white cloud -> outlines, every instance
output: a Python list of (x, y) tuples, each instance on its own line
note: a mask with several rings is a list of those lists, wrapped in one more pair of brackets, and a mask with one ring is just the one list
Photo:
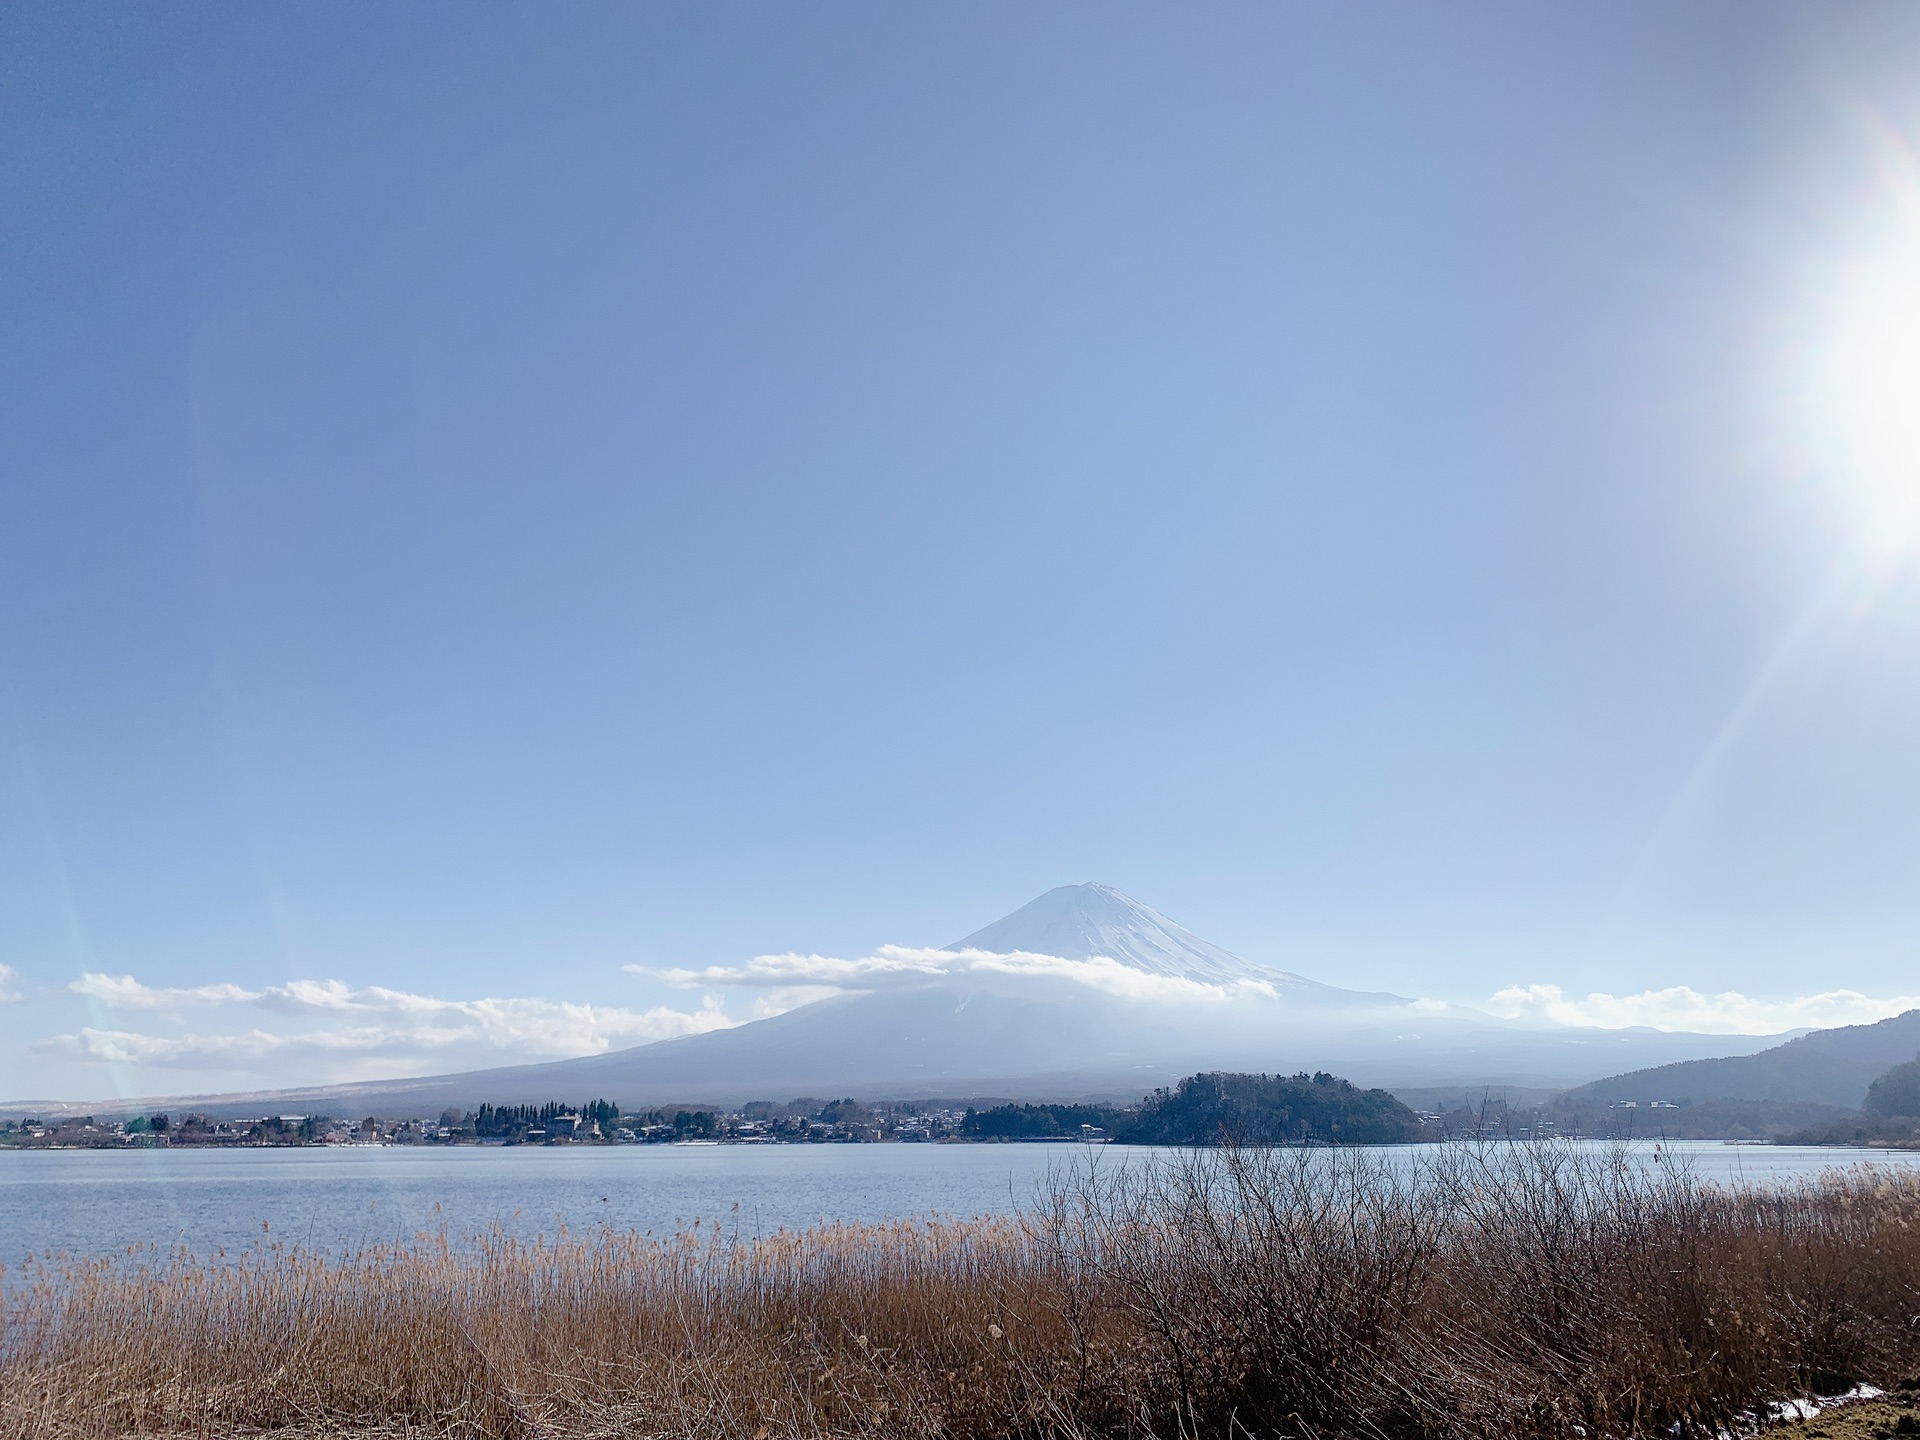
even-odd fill
[(799, 985), (777, 987), (754, 998), (749, 1018), (755, 1020), (769, 1018), (817, 1001), (848, 993), (835, 987)]
[(23, 999), (22, 993), (10, 988), (19, 978), (16, 971), (4, 963), (0, 963), (0, 1003), (16, 1002)]
[(889, 945), (858, 959), (796, 954), (762, 955), (739, 967), (712, 966), (697, 970), (627, 966), (626, 970), (683, 987), (747, 986), (821, 995), (851, 991), (865, 991), (938, 977), (977, 975), (1017, 976), (1063, 980), (1121, 998), (1147, 1001), (1215, 1004), (1251, 998), (1278, 999), (1278, 991), (1266, 982), (1252, 979), (1220, 984), (1149, 973), (1104, 956), (1078, 960), (1029, 952), (996, 953), (978, 950), (940, 950)]
[(1797, 1028), (1820, 1028), (1874, 1022), (1920, 1006), (1920, 996), (1872, 997), (1846, 988), (1782, 1000), (1760, 1000), (1735, 991), (1706, 994), (1684, 985), (1626, 995), (1593, 992), (1582, 999), (1569, 998), (1558, 985), (1535, 985), (1502, 988), (1485, 1007), (1500, 1018), (1574, 1026), (1613, 1028), (1642, 1026), (1660, 1030), (1723, 1034), (1773, 1034)]
[(128, 1064), (151, 1064), (219, 1069), (292, 1053), (336, 1052), (365, 1053), (390, 1048), (395, 1038), (379, 1030), (309, 1032), (302, 1034), (277, 1034), (256, 1028), (235, 1033), (168, 1036), (84, 1027), (76, 1033), (54, 1037), (47, 1046), (99, 1061)]
[(133, 977), (87, 973), (68, 988), (112, 1008), (165, 1012), (196, 1008), (236, 1007), (283, 1017), (295, 1024), (166, 1034), (91, 1027), (46, 1042), (54, 1048), (99, 1061), (219, 1070), (241, 1069), (265, 1061), (383, 1060), (383, 1072), (454, 1059), (496, 1063), (600, 1054), (613, 1049), (733, 1026), (714, 995), (692, 1012), (664, 1006), (644, 1010), (524, 997), (449, 999), (374, 986), (356, 989), (336, 980), (301, 980), (254, 990), (224, 983), (186, 988), (149, 987)]
[(207, 1005), (258, 1000), (262, 993), (225, 983), (186, 988), (148, 987), (130, 975), (116, 976), (95, 972), (85, 972), (80, 979), (70, 983), (67, 989), (115, 1008), (173, 1010), (192, 1005)]

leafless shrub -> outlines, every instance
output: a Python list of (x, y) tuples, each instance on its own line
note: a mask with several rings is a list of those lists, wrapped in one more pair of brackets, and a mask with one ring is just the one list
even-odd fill
[(1061, 1173), (1026, 1219), (828, 1227), (747, 1241), (714, 1229), (664, 1240), (606, 1231), (530, 1243), (497, 1234), (467, 1245), (436, 1237), (338, 1260), (275, 1247), (207, 1264), (182, 1255), (42, 1265), (6, 1279), (0, 1310), (0, 1437), (366, 1433), (389, 1430), (500, 1437), (956, 1437), (1308, 1437), (1627, 1436), (1718, 1433), (1770, 1400), (1912, 1374), (1920, 1356), (1920, 1183), (1904, 1173), (1864, 1168), (1782, 1188), (1718, 1188), (1646, 1156), (1546, 1144), (1396, 1151), (1227, 1151), (1103, 1161)]

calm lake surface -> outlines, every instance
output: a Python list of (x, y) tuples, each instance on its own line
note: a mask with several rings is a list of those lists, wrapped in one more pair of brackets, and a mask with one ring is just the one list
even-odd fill
[[(374, 1148), (342, 1147), (272, 1150), (33, 1151), (0, 1153), (0, 1262), (12, 1267), (29, 1254), (116, 1255), (132, 1246), (187, 1247), (202, 1257), (251, 1247), (265, 1240), (340, 1252), (442, 1230), (458, 1238), (499, 1227), (527, 1237), (606, 1226), (664, 1233), (713, 1222), (747, 1235), (827, 1221), (874, 1221), (933, 1213), (960, 1216), (1011, 1213), (1029, 1204), (1051, 1168), (1143, 1158), (1149, 1152), (1067, 1145), (892, 1145)], [(1897, 1166), (1920, 1164), (1920, 1154), (1679, 1142), (1662, 1148), (1705, 1178), (1766, 1182), (1814, 1175), (1824, 1168), (1869, 1159)], [(1425, 1147), (1380, 1151), (1412, 1161)], [(1653, 1145), (1633, 1152), (1655, 1164)]]

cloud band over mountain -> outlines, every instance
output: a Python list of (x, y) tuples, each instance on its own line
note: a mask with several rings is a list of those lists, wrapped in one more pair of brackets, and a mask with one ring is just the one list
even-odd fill
[(1568, 997), (1557, 984), (1512, 985), (1497, 992), (1483, 1008), (1502, 1019), (1612, 1029), (1642, 1026), (1658, 1030), (1718, 1034), (1775, 1034), (1801, 1028), (1823, 1028), (1876, 1022), (1920, 1006), (1920, 996), (1871, 997), (1847, 988), (1776, 1000), (1762, 1000), (1734, 991), (1703, 993), (1685, 985), (1621, 995), (1595, 991), (1582, 998)]
[(141, 1012), (182, 1021), (188, 1013), (238, 1009), (298, 1022), (297, 1027), (256, 1024), (243, 1030), (184, 1029), (160, 1034), (103, 1026), (85, 1026), (42, 1042), (42, 1047), (109, 1064), (242, 1071), (258, 1066), (303, 1063), (330, 1079), (394, 1073), (420, 1065), (577, 1057), (735, 1025), (712, 996), (694, 1011), (659, 1006), (644, 1010), (531, 997), (449, 999), (375, 986), (354, 988), (338, 980), (303, 980), (254, 989), (223, 982), (191, 987), (151, 987), (130, 976), (88, 972), (66, 988), (106, 1009)]
[(678, 987), (807, 987), (825, 992), (866, 991), (904, 983), (923, 983), (929, 979), (983, 976), (1063, 980), (1121, 999), (1221, 1005), (1236, 1000), (1277, 1000), (1280, 992), (1272, 982), (1246, 977), (1220, 982), (1146, 972), (1108, 956), (1073, 958), (1026, 951), (998, 953), (974, 949), (915, 948), (889, 945), (857, 960), (798, 953), (758, 956), (744, 966), (694, 969), (625, 966), (629, 973), (649, 976)]

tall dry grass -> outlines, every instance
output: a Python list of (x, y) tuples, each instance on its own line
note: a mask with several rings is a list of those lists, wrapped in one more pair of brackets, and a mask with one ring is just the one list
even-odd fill
[(1025, 1220), (839, 1226), (748, 1241), (713, 1230), (662, 1241), (612, 1231), (530, 1244), (499, 1235), (461, 1246), (436, 1238), (338, 1261), (274, 1248), (213, 1265), (186, 1257), (46, 1266), (13, 1278), (0, 1317), (0, 1436), (156, 1435), (413, 1429), (473, 1436), (877, 1437), (1098, 1436), (1628, 1436), (1716, 1434), (1772, 1400), (1904, 1378), (1920, 1365), (1920, 1185), (1910, 1175), (1864, 1168), (1781, 1189), (1721, 1189), (1638, 1158), (1546, 1145), (1424, 1151), (1416, 1164), (1363, 1151), (1224, 1151), (1064, 1171)]

